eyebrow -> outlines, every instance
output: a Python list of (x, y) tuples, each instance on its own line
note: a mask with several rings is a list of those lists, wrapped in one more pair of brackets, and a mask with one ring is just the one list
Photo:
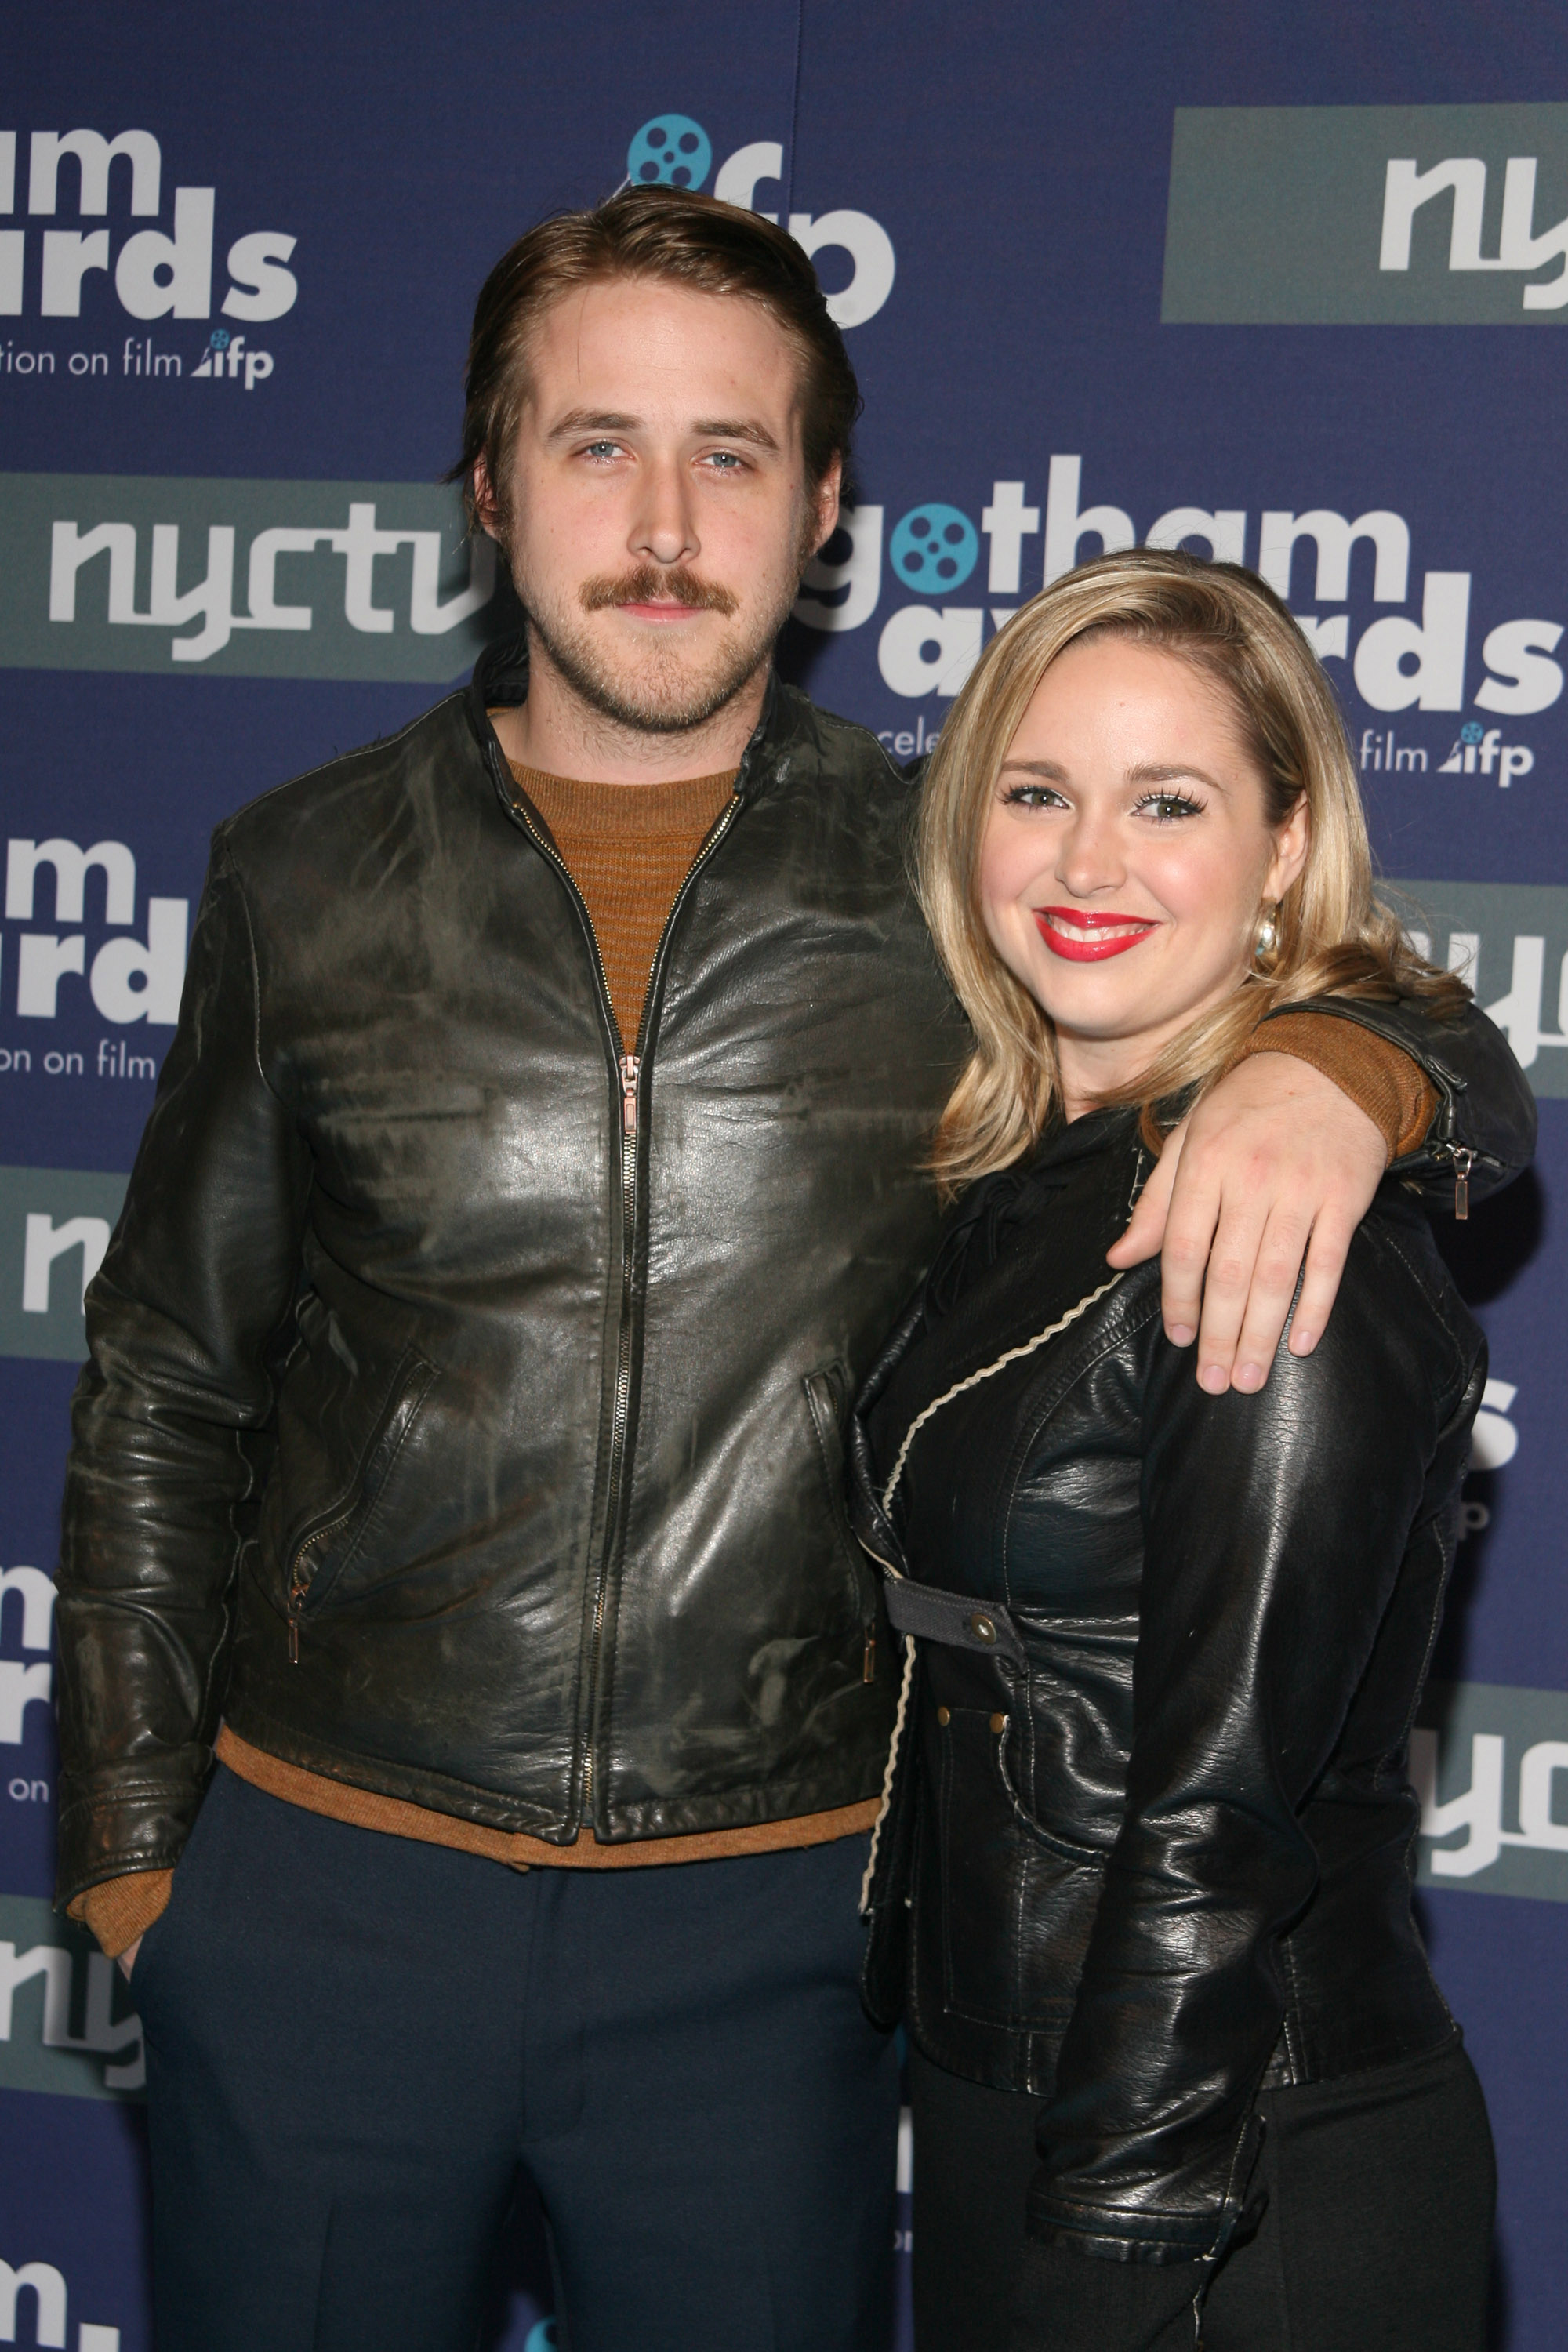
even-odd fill
[[(628, 413), (578, 409), (567, 412), (551, 428), (547, 437), (552, 443), (584, 431), (602, 433), (629, 433), (640, 428), (645, 420)], [(700, 438), (740, 441), (777, 454), (779, 446), (773, 436), (758, 421), (744, 419), (700, 419), (690, 428)]]
[(699, 420), (694, 428), (700, 437), (742, 441), (776, 453), (779, 446), (773, 436), (759, 423), (753, 420)]
[(586, 430), (601, 432), (623, 432), (636, 429), (642, 420), (629, 414), (578, 408), (568, 412), (551, 427), (548, 438), (552, 441)]
[[(1194, 765), (1143, 763), (1127, 770), (1126, 782), (1134, 784), (1167, 784), (1184, 780), (1196, 781), (1217, 792), (1225, 792), (1224, 785), (1207, 772)], [(1026, 761), (1008, 759), (1002, 763), (1000, 774), (1018, 773), (1035, 776), (1052, 782), (1068, 782), (1068, 772), (1058, 763), (1047, 760)]]

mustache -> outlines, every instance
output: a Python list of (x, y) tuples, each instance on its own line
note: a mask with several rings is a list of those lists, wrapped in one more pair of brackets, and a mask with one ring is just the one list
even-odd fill
[(675, 601), (688, 609), (710, 611), (728, 616), (739, 611), (738, 598), (720, 584), (703, 581), (685, 567), (665, 568), (644, 564), (618, 576), (596, 575), (584, 583), (578, 593), (583, 608), (587, 612), (640, 603)]

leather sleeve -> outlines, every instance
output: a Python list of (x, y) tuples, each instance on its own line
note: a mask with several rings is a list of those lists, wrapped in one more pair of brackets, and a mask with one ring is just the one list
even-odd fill
[(1471, 1361), (1399, 1257), (1402, 1244), (1363, 1226), (1356, 1234), (1335, 1312), (1315, 1354), (1298, 1360), (1282, 1344), (1265, 1390), (1211, 1398), (1197, 1387), (1191, 1358), (1151, 1328), (1142, 1428), (1144, 1560), (1134, 1674), (1134, 1727), (1124, 1819), (1110, 1859), (1079, 1988), (1037, 2142), (1043, 2164), (1030, 2193), (1030, 2232), (1112, 2260), (1170, 2264), (1218, 2254), (1243, 2208), (1257, 2148), (1256, 2093), (1281, 2029), (1285, 2005), (1278, 1939), (1307, 1906), (1317, 1883), (1317, 1856), (1297, 1812), (1332, 1752), (1393, 1591), (1410, 1530), (1458, 1487), (1485, 1357)]
[(219, 835), (195, 926), (180, 1016), (116, 1230), (86, 1303), (89, 1356), (75, 1393), (58, 1580), (60, 1810), (58, 1900), (63, 1905), (102, 1880), (174, 1866), (199, 1807), (222, 1705), (235, 1578), (266, 1465), (273, 1394), (267, 1353), (293, 1298), (310, 1180), (310, 1157), (292, 1115), (263, 1073), (256, 959), (245, 896)]
[(1407, 1054), (1433, 1083), (1438, 1097), (1436, 1110), (1423, 1142), (1394, 1161), (1393, 1172), (1414, 1184), (1429, 1210), (1451, 1213), (1456, 1206), (1457, 1155), (1471, 1154), (1466, 1175), (1470, 1200), (1479, 1201), (1503, 1188), (1530, 1164), (1536, 1144), (1536, 1108), (1531, 1089), (1502, 1034), (1482, 1011), (1471, 1004), (1458, 1020), (1439, 1021), (1417, 1000), (1408, 998), (1388, 1003), (1331, 996), (1311, 1000), (1310, 1004), (1282, 1007), (1261, 1024), (1257, 1038), (1265, 1038), (1270, 1021), (1310, 1010), (1313, 1014), (1352, 1023)]

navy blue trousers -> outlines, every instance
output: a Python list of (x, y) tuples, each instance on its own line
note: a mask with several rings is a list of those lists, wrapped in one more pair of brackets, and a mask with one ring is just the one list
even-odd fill
[(549, 2220), (572, 2352), (888, 2352), (899, 2079), (893, 2046), (864, 2021), (856, 1989), (862, 1937), (855, 1906), (865, 1840), (762, 1856), (617, 1871), (527, 1871), (322, 1819), (268, 1797), (219, 1769), (175, 1877), (170, 1907), (147, 1933), (132, 1983), (147, 2037), (157, 2352), (472, 2352), (482, 2320), (493, 2253), (521, 2169), (536, 2182)]

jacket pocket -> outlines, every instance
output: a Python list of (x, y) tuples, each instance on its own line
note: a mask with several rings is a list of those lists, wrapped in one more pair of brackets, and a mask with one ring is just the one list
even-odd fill
[(1005, 1751), (1017, 1697), (1004, 1689), (999, 1675), (983, 1696), (979, 1673), (967, 1659), (956, 1670), (951, 1653), (931, 1662), (932, 1671), (920, 1731), (930, 1762), (926, 1775), (936, 1851), (920, 1874), (940, 1913), (940, 1968), (943, 2003), (949, 2013), (985, 2026), (1055, 2033), (1069, 2012), (1088, 1925), (1092, 1919), (1101, 1881), (1103, 1856), (1045, 1830), (1027, 1814), (1019, 1801)]
[(412, 1346), (399, 1358), (383, 1406), (350, 1481), (334, 1501), (300, 1531), (291, 1548), (287, 1569), (287, 1607), (291, 1656), (297, 1656), (300, 1625), (318, 1613), (361, 1554), (375, 1514), (438, 1370)]
[(863, 1679), (868, 1682), (874, 1680), (879, 1587), (850, 1524), (847, 1487), (847, 1464), (844, 1431), (850, 1393), (849, 1372), (840, 1359), (804, 1378), (803, 1383), (826, 1490), (826, 1504), (844, 1570), (848, 1599), (863, 1634), (864, 1646)]

